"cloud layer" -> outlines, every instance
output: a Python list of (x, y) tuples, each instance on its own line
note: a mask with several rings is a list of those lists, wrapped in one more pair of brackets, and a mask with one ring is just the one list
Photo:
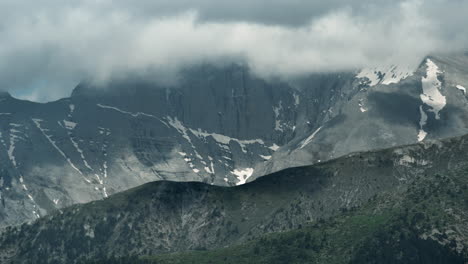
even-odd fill
[(286, 5), (284, 1), (274, 1), (269, 4), (262, 0), (240, 2), (235, 4), (231, 1), (177, 1), (171, 5), (160, 1), (140, 1), (133, 4), (127, 1), (83, 1), (72, 4), (57, 0), (41, 1), (33, 6), (21, 0), (0, 2), (0, 88), (33, 100), (45, 101), (67, 96), (75, 84), (84, 79), (102, 81), (128, 74), (135, 73), (153, 75), (164, 81), (164, 76), (170, 76), (183, 66), (205, 62), (230, 61), (247, 63), (260, 76), (290, 76), (314, 72), (352, 70), (362, 67), (384, 64), (396, 64), (415, 65), (424, 56), (431, 53), (463, 50), (468, 47), (468, 15), (468, 2), (455, 0), (416, 0), (394, 1), (390, 4), (378, 1), (331, 1), (326, 4), (312, 4), (297, 0)]

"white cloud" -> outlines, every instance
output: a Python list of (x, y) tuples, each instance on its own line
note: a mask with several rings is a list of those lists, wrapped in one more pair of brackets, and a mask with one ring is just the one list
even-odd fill
[[(465, 47), (467, 33), (463, 26), (456, 26), (432, 15), (434, 7), (428, 8), (428, 2), (408, 0), (382, 10), (370, 6), (366, 12), (357, 12), (350, 8), (341, 8), (313, 18), (309, 23), (298, 26), (241, 21), (219, 22), (199, 19), (196, 11), (189, 11), (178, 14), (138, 17), (122, 8), (115, 8), (105, 12), (99, 8), (99, 1), (84, 1), (82, 5), (66, 6), (59, 10), (39, 9), (28, 16), (6, 16), (0, 25), (0, 82), (4, 89), (15, 91), (27, 88), (37, 94), (39, 89), (43, 95), (36, 97), (40, 100), (50, 100), (68, 94), (73, 85), (83, 79), (94, 79), (100, 81), (130, 73), (142, 73), (147, 72), (172, 73), (186, 65), (223, 60), (233, 60), (245, 62), (258, 74), (264, 76), (305, 74), (310, 72), (352, 70), (361, 67), (388, 63), (415, 64), (428, 53), (459, 49)], [(453, 26), (449, 31), (459, 30), (458, 34), (449, 35), (445, 24)], [(460, 21), (466, 25), (467, 19), (463, 17)], [(445, 1), (433, 0), (435, 4)], [(463, 9), (468, 6), (461, 3)], [(454, 9), (461, 7), (449, 6)]]

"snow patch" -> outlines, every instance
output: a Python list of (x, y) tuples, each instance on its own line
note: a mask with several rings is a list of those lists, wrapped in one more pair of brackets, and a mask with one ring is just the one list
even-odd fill
[(274, 151), (277, 151), (280, 147), (276, 144), (271, 145), (273, 146), (267, 147), (270, 149)]
[(415, 159), (412, 157), (408, 155), (404, 155), (399, 161), (400, 164), (413, 163), (415, 163)]
[(84, 224), (83, 229), (84, 227), (85, 235), (86, 236), (87, 236), (91, 238), (94, 238), (95, 237), (94, 230), (89, 224)]
[(456, 85), (456, 88), (460, 90), (465, 94), (466, 94), (466, 88), (460, 85)]
[(358, 104), (360, 108), (360, 111), (363, 113), (368, 111), (368, 109), (364, 107), (362, 100), (361, 98), (359, 101), (359, 104)]
[(429, 164), (429, 162), (425, 160), (418, 160), (413, 157), (412, 157), (408, 155), (403, 155), (405, 156), (401, 157), (398, 163), (400, 164), (398, 165), (406, 165), (413, 164), (420, 165), (424, 166)]
[(441, 88), (442, 82), (438, 79), (438, 75), (442, 73), (439, 69), (437, 65), (431, 60), (427, 59), (426, 63), (427, 67), (426, 77), (422, 77), (423, 94), (419, 95), (424, 104), (428, 105), (431, 109), (430, 111), (434, 113), (437, 120), (440, 119), (439, 112), (445, 107), (446, 103), (446, 97), (442, 95), (440, 91), (442, 87)]
[(407, 66), (406, 67), (402, 66), (398, 67), (396, 66), (392, 66), (386, 69), (388, 70), (384, 73), (384, 75), (383, 79), (381, 83), (385, 85), (388, 85), (394, 83), (398, 83), (402, 80), (405, 79), (413, 74), (413, 69)]
[(400, 81), (405, 79), (412, 75), (415, 70), (408, 66), (398, 66), (392, 65), (390, 66), (379, 67), (362, 69), (357, 75), (356, 78), (361, 79), (366, 79), (368, 80), (367, 84), (370, 86), (374, 86), (379, 84), (388, 85), (394, 83), (399, 83)]
[(263, 145), (265, 144), (263, 140), (261, 139), (245, 140), (241, 140), (227, 136), (215, 133), (209, 133), (200, 129), (196, 130), (192, 129), (190, 129), (190, 133), (191, 132), (196, 136), (200, 138), (213, 137), (215, 141), (222, 144), (227, 145), (232, 141), (238, 142), (241, 145), (253, 144), (257, 143)]
[(76, 127), (77, 123), (65, 120), (63, 120), (63, 121), (65, 128), (69, 129), (67, 130), (72, 130)]
[[(198, 174), (201, 171), (198, 169), (194, 167), (196, 166), (192, 163), (192, 159), (186, 156), (186, 153), (182, 152), (180, 152), (178, 153), (184, 157), (183, 160), (184, 158), (184, 160), (189, 166), (192, 170), (193, 172)], [(185, 155), (182, 155), (183, 154)], [(205, 169), (206, 171), (206, 168)]]
[(365, 78), (369, 81), (368, 85), (370, 86), (374, 86), (378, 84), (381, 80), (379, 76), (377, 71), (374, 69), (363, 69), (357, 74), (356, 78), (360, 79), (364, 79)]
[(265, 160), (270, 160), (272, 156), (270, 156), (258, 155)]
[(204, 167), (205, 171), (210, 174), (214, 174), (215, 173), (214, 169), (214, 165), (213, 162), (210, 162), (210, 167)]
[(235, 175), (239, 181), (236, 185), (241, 185), (245, 184), (247, 180), (251, 177), (254, 171), (254, 169), (252, 168), (247, 168), (243, 169), (236, 169), (233, 171), (230, 172)]

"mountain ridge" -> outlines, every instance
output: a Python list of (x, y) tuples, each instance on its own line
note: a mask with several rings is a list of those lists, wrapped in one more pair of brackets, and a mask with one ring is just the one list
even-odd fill
[(0, 191), (4, 206), (0, 208), (0, 225), (18, 224), (45, 215), (52, 210), (78, 203), (84, 203), (155, 180), (199, 181), (222, 186), (233, 186), (285, 168), (318, 163), (352, 152), (415, 143), (421, 131), (426, 133), (424, 140), (442, 138), (468, 133), (468, 99), (456, 85), (468, 86), (463, 65), (468, 65), (468, 58), (458, 55), (453, 57), (430, 57), (443, 73), (434, 77), (441, 83), (436, 89), (446, 98), (446, 105), (439, 111), (440, 119), (436, 119), (431, 107), (420, 100), (423, 93), (422, 80), (427, 74), (426, 59), (412, 75), (400, 74), (399, 69), (391, 68), (388, 84), (370, 82), (376, 75), (385, 77), (379, 69), (368, 70), (365, 76), (358, 78), (356, 73), (338, 73), (316, 74), (286, 83), (265, 80), (253, 75), (242, 67), (221, 68), (202, 66), (191, 69), (175, 87), (157, 86), (151, 83), (135, 80), (131, 82), (115, 82), (104, 88), (81, 85), (74, 92), (72, 97), (45, 104), (37, 104), (10, 98), (0, 103), (0, 155)]
[[(156, 182), (147, 184), (132, 190), (114, 195), (107, 199), (83, 205), (76, 205), (40, 219), (29, 225), (5, 229), (1, 235), (0, 251), (5, 261), (13, 259), (26, 263), (28, 259), (46, 259), (57, 263), (114, 256), (149, 255), (200, 249), (212, 249), (239, 244), (269, 233), (291, 230), (310, 222), (337, 216), (343, 211), (364, 206), (376, 196), (396, 197), (397, 204), (404, 203), (399, 197), (412, 194), (412, 185), (431, 186), (439, 181), (438, 175), (461, 182), (455, 186), (464, 193), (467, 186), (465, 174), (468, 164), (462, 155), (468, 147), (468, 135), (441, 141), (425, 142), (400, 148), (387, 149), (376, 152), (358, 153), (313, 166), (287, 169), (240, 186), (232, 187), (213, 186), (201, 183)], [(440, 226), (456, 232), (449, 236), (458, 238), (457, 243), (465, 249), (468, 239), (462, 224), (467, 222), (464, 209), (457, 206), (454, 212), (461, 217), (454, 227)], [(423, 191), (418, 197), (420, 199), (429, 192)]]

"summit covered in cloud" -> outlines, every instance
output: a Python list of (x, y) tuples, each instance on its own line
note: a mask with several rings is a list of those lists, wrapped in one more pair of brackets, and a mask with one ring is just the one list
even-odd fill
[(172, 82), (181, 68), (200, 63), (236, 63), (248, 65), (257, 75), (264, 77), (288, 77), (317, 72), (356, 70), (365, 67), (394, 64), (416, 67), (427, 54), (463, 50), (467, 45), (467, 16), (461, 11), (467, 9), (468, 3), (464, 1), (429, 0), (373, 1), (293, 1), (287, 5), (280, 1), (208, 1), (141, 1), (134, 3), (123, 1), (81, 1), (70, 3), (54, 0), (34, 1), (1, 1), (0, 6), (0, 89), (8, 91), (17, 96), (37, 101), (48, 101), (67, 96), (78, 83), (84, 80), (102, 82), (131, 74), (153, 79), (160, 82)]

